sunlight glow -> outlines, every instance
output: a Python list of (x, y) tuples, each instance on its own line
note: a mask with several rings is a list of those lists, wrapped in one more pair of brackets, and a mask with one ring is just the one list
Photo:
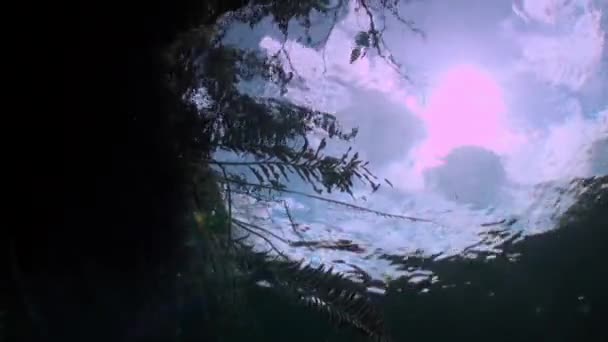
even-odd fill
[(408, 107), (416, 113), (424, 122), (427, 132), (427, 137), (415, 153), (416, 167), (418, 172), (441, 164), (441, 158), (445, 157), (451, 150), (460, 146), (479, 146), (500, 153), (508, 149), (510, 137), (507, 127), (505, 117), (507, 110), (502, 90), (490, 73), (474, 65), (463, 64), (453, 67), (439, 78), (438, 86), (432, 90), (426, 106), (420, 106), (410, 98), (406, 100)]

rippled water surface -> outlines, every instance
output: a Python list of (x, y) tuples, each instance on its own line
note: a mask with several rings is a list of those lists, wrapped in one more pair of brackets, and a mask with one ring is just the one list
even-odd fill
[[(298, 24), (294, 21), (284, 46), (298, 75), (286, 95), (291, 101), (334, 113), (345, 127), (360, 127), (353, 147), (366, 159), (379, 179), (387, 178), (393, 186), (384, 185), (375, 194), (361, 184), (354, 196), (338, 195), (329, 197), (352, 205), (329, 203), (297, 195), (285, 195), (283, 203), (260, 203), (246, 197), (238, 198), (237, 211), (242, 219), (265, 224), (277, 237), (270, 239), (291, 257), (335, 266), (338, 271), (349, 272), (356, 266), (379, 280), (413, 275), (411, 271), (394, 264), (385, 256), (430, 255), (438, 259), (474, 253), (501, 253), (501, 243), (556, 229), (561, 216), (586, 189), (576, 179), (608, 174), (608, 90), (606, 46), (606, 4), (602, 1), (459, 1), (413, 1), (402, 9), (426, 34), (425, 39), (389, 21), (385, 35), (393, 56), (403, 63), (412, 80), (407, 80), (380, 59), (372, 56), (349, 64), (352, 37), (365, 23), (365, 17), (352, 9), (340, 19), (328, 39), (327, 49), (319, 50), (300, 43)], [(265, 20), (254, 27), (234, 22), (224, 40), (242, 48), (273, 53), (282, 46), (283, 36)], [(241, 82), (242, 90), (261, 97), (279, 96), (277, 89), (258, 81)], [(321, 32), (328, 19), (320, 17), (314, 26)], [(268, 249), (266, 241), (251, 239), (261, 249)], [(291, 183), (295, 189), (310, 192), (306, 185)], [(371, 209), (396, 216), (379, 215), (356, 207)], [(340, 152), (347, 147), (335, 143), (329, 147)], [(504, 232), (487, 239), (487, 233), (498, 230)], [(433, 273), (415, 270), (429, 280)]]

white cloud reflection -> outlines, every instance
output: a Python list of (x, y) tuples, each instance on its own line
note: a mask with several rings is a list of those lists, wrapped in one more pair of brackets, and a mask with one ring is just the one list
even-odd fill
[(529, 16), (547, 26), (544, 33), (531, 32), (518, 34), (514, 38), (518, 40), (522, 48), (523, 57), (518, 66), (523, 70), (531, 72), (554, 85), (563, 85), (574, 91), (579, 90), (598, 70), (603, 52), (606, 34), (601, 28), (602, 10), (591, 7), (591, 0), (578, 1), (548, 0), (537, 1), (527, 0), (524, 4), (524, 9)]

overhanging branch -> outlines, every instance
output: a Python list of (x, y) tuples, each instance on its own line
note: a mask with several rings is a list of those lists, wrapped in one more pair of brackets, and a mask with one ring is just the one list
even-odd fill
[(318, 200), (347, 207), (358, 210), (375, 214), (384, 217), (389, 218), (402, 219), (414, 222), (423, 222), (437, 224), (435, 221), (428, 219), (410, 216), (389, 213), (356, 205), (351, 203), (341, 201), (294, 190), (273, 187), (269, 185), (257, 184), (239, 181), (235, 179), (224, 178), (222, 179), (218, 179), (219, 182), (228, 182), (238, 184), (244, 186), (248, 186), (268, 190), (299, 195)]

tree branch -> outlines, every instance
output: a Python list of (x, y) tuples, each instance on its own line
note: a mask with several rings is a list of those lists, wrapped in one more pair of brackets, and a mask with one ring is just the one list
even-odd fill
[(225, 178), (218, 181), (223, 182), (230, 182), (241, 185), (255, 187), (275, 191), (294, 194), (303, 196), (327, 202), (374, 214), (384, 217), (408, 220), (414, 222), (423, 222), (437, 224), (435, 221), (428, 219), (389, 213), (367, 208), (353, 204), (337, 200), (327, 198), (294, 190), (276, 188), (268, 185), (252, 184), (254, 183), (243, 182), (232, 179)]
[(262, 227), (257, 227), (254, 229), (249, 228), (244, 222), (238, 220), (234, 220), (233, 223), (240, 227), (242, 229), (250, 233), (259, 237), (265, 241), (277, 254), (285, 259), (290, 259), (282, 253), (272, 242), (272, 241), (262, 234), (254, 230)]
[[(379, 56), (400, 75), (408, 82), (413, 83), (410, 77), (403, 73), (401, 69), (401, 65), (397, 63), (390, 53), (388, 46), (384, 40), (381, 32), (376, 29), (376, 25), (374, 20), (374, 16), (366, 1), (368, 0), (358, 0), (358, 2), (364, 9), (369, 19), (370, 23), (370, 28), (369, 32), (372, 36), (372, 43), (376, 50)], [(400, 16), (398, 12), (392, 9), (394, 15), (403, 22), (409, 27), (412, 23), (408, 24), (405, 20), (403, 20)], [(381, 44), (385, 49), (385, 50), (389, 51), (389, 55), (387, 56), (382, 53), (382, 49)], [(421, 31), (417, 27), (414, 31)]]
[(334, 10), (333, 17), (330, 27), (325, 37), (321, 41), (314, 45), (316, 46), (314, 47), (323, 46), (322, 50), (323, 70), (323, 75), (325, 75), (327, 71), (326, 62), (326, 45), (334, 29), (337, 22), (338, 12), (342, 7), (343, 5), (343, 0), (339, 0), (338, 4), (333, 8), (332, 9)]
[(275, 165), (292, 166), (293, 164), (285, 162), (277, 161), (263, 161), (241, 162), (220, 161), (212, 160), (206, 160), (207, 163), (220, 166), (220, 167), (225, 166), (243, 166), (262, 165), (266, 165), (268, 164)]
[(283, 205), (287, 216), (293, 231), (300, 239), (304, 240), (304, 238), (300, 232), (297, 229), (298, 224), (295, 221), (292, 216), (288, 206), (285, 200), (283, 200), (282, 203)]
[(259, 226), (254, 224), (236, 219), (232, 220), (238, 225), (243, 225), (248, 227), (251, 229), (256, 229), (272, 236), (278, 240), (286, 244), (290, 244), (291, 242), (292, 241), (283, 238), (265, 228)]
[[(226, 183), (227, 189), (228, 211), (228, 227), (227, 225), (228, 233), (228, 242), (232, 241), (232, 234), (231, 230), (232, 224), (232, 201), (231, 194), (232, 192), (229, 183)], [(221, 169), (224, 177), (226, 178), (227, 177), (227, 173), (224, 166), (220, 164), (221, 165), (218, 165)]]

